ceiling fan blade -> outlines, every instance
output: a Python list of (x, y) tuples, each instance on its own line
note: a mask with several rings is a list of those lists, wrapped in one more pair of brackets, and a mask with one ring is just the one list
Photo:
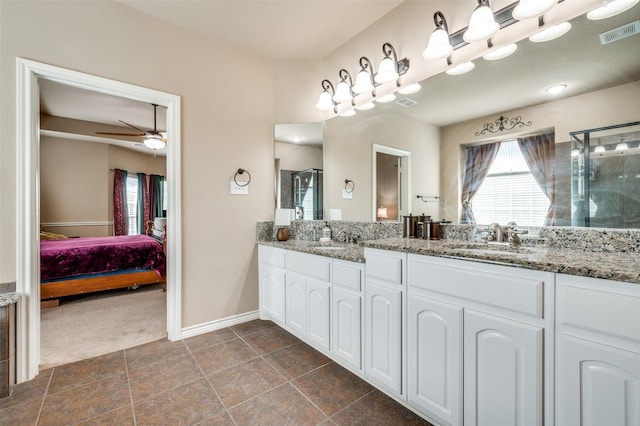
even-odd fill
[(120, 136), (139, 137), (143, 137), (147, 134), (144, 133), (140, 134), (122, 133), (104, 132), (95, 132), (96, 134), (105, 135)]
[(141, 132), (146, 133), (146, 131), (130, 124), (122, 120), (118, 120), (122, 123), (132, 128)]

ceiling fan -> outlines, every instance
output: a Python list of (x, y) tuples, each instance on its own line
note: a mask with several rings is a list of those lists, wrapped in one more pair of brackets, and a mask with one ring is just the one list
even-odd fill
[(103, 135), (137, 137), (145, 137), (144, 144), (151, 149), (156, 150), (164, 148), (166, 144), (166, 132), (161, 132), (157, 130), (156, 119), (157, 121), (157, 104), (151, 104), (154, 108), (154, 126), (153, 130), (144, 130), (130, 124), (122, 120), (118, 120), (127, 126), (139, 131), (140, 133), (125, 133), (103, 132), (94, 132), (97, 134)]

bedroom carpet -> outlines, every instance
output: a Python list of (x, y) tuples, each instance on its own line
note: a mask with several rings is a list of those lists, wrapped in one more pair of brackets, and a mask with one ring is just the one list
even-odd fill
[(44, 369), (81, 360), (159, 340), (167, 337), (166, 326), (166, 293), (162, 291), (162, 284), (141, 286), (136, 290), (123, 289), (64, 299), (58, 307), (41, 309), (41, 361), (40, 368)]

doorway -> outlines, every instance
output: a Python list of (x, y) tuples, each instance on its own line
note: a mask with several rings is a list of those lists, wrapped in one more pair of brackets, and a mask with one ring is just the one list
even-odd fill
[(40, 261), (38, 240), (40, 219), (39, 156), (39, 79), (51, 80), (71, 86), (162, 106), (167, 108), (167, 139), (171, 141), (167, 146), (167, 163), (168, 201), (167, 228), (173, 231), (167, 242), (167, 326), (168, 338), (173, 341), (181, 338), (181, 242), (180, 123), (180, 96), (166, 93), (20, 58), (17, 58), (17, 89), (16, 126), (17, 156), (17, 254), (16, 289), (21, 294), (19, 303), (21, 307), (17, 315), (16, 358), (16, 379), (18, 384), (32, 379), (38, 374), (40, 358)]
[(400, 221), (401, 217), (410, 214), (411, 210), (410, 170), (411, 158), (410, 152), (382, 145), (373, 144), (373, 174), (372, 179), (373, 221)]

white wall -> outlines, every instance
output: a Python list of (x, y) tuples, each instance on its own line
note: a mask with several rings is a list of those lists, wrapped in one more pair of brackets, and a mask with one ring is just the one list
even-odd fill
[[(0, 94), (0, 183), (1, 187), (0, 224), (0, 283), (16, 280), (16, 221), (15, 212), (16, 198), (15, 95), (16, 91), (15, 58), (21, 57), (179, 95), (182, 99), (182, 240), (183, 253), (182, 326), (186, 327), (255, 310), (258, 306), (257, 252), (255, 246), (255, 222), (273, 216), (273, 167), (274, 77), (272, 64), (257, 55), (243, 52), (234, 47), (210, 41), (137, 12), (117, 2), (2, 2), (0, 6)], [(252, 178), (248, 196), (229, 196), (229, 183), (238, 167), (249, 170)], [(234, 64), (232, 73), (227, 72), (221, 62)]]

